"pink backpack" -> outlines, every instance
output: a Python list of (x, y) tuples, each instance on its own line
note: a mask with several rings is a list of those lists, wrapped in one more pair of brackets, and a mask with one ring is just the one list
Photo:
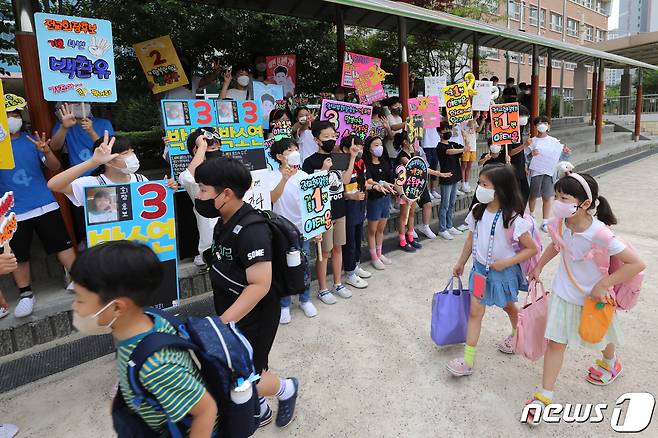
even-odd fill
[[(608, 255), (608, 249), (610, 241), (616, 237), (609, 227), (605, 226), (595, 233), (592, 243), (593, 245), (591, 251), (584, 257), (594, 261), (603, 275), (607, 276), (619, 269), (624, 263), (616, 257)], [(629, 310), (635, 306), (638, 300), (644, 276), (644, 271), (639, 273), (631, 279), (626, 282), (614, 285), (611, 291), (611, 295), (615, 301), (617, 308), (621, 310)], [(556, 250), (559, 251), (566, 247), (562, 239), (562, 234), (564, 221), (554, 217), (549, 224), (549, 233)], [(625, 246), (633, 251), (636, 251), (631, 244), (617, 237)]]
[[(538, 264), (543, 252), (543, 248), (540, 234), (535, 220), (533, 216), (525, 212), (521, 217), (531, 223), (532, 227), (530, 231), (531, 236), (537, 247), (538, 251), (535, 255), (520, 264), (523, 274), (527, 277), (530, 272), (532, 272)], [(514, 229), (513, 225), (514, 221), (510, 221), (510, 227), (505, 229), (506, 235), (515, 252), (518, 252), (522, 249), (518, 241), (514, 239)]]

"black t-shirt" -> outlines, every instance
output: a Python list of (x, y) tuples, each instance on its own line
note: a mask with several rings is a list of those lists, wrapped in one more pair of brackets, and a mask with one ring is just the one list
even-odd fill
[(518, 97), (518, 92), (516, 87), (514, 86), (510, 86), (512, 87), (507, 87), (503, 90), (502, 94), (504, 102), (516, 102)]
[(455, 184), (462, 180), (461, 171), (461, 165), (460, 160), (462, 155), (461, 153), (452, 155), (447, 154), (447, 149), (462, 149), (462, 146), (454, 142), (444, 143), (440, 141), (437, 147), (441, 173), (452, 172), (452, 176), (447, 178), (439, 177), (439, 185), (450, 185)]
[[(377, 164), (371, 162), (366, 164), (366, 180), (371, 179), (376, 183), (384, 181), (390, 183), (394, 183), (395, 179), (395, 175), (393, 172), (387, 159), (380, 157), (380, 162)], [(368, 192), (368, 199), (373, 200), (381, 198), (387, 195), (371, 188)]]
[[(504, 150), (501, 150), (501, 151), (497, 157), (492, 157), (487, 161), (482, 165), (485, 166), (488, 164), (497, 163), (506, 164), (505, 154)], [(484, 153), (480, 156), (480, 160), (484, 159), (484, 158), (487, 154), (488, 153)]]
[[(511, 156), (511, 165), (515, 168), (515, 172), (517, 176), (517, 179), (526, 179), (527, 175), (526, 174), (526, 164), (525, 153), (522, 149), (518, 154)], [(520, 146), (520, 144), (511, 144), (509, 149), (513, 149)]]
[[(334, 220), (344, 217), (346, 214), (346, 208), (344, 194), (344, 186), (342, 180), (343, 171), (335, 170), (329, 170), (329, 194), (331, 202), (331, 215)], [(302, 166), (302, 170), (308, 174), (311, 174), (322, 169), (324, 162), (327, 158), (331, 158), (331, 154), (323, 154), (316, 152), (305, 159)]]

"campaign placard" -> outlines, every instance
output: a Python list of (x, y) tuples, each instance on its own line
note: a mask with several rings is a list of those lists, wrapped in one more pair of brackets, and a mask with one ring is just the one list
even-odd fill
[(388, 97), (382, 85), (387, 73), (381, 69), (381, 59), (345, 51), (342, 75), (342, 86), (351, 88), (355, 88), (360, 102), (367, 105)]
[(277, 170), (280, 166), (278, 162), (271, 156), (270, 151), (271, 146), (277, 141), (284, 138), (292, 138), (292, 123), (288, 120), (281, 119), (273, 123), (270, 137), (264, 141), (264, 146), (267, 165), (267, 169), (272, 170)]
[(443, 89), (447, 84), (447, 78), (444, 76), (432, 76), (430, 77), (424, 77), (425, 92), (425, 96), (437, 96), (439, 100), (439, 107), (445, 107), (445, 98), (443, 93)]
[(372, 106), (323, 99), (321, 109), (320, 120), (330, 121), (334, 126), (338, 134), (338, 144), (342, 138), (351, 135), (357, 136), (363, 140), (367, 137), (370, 130), (372, 115)]
[(116, 73), (114, 63), (114, 52), (111, 22), (106, 20), (42, 13), (35, 13), (34, 18), (44, 99), (50, 101), (87, 102), (116, 102)]
[(267, 84), (257, 81), (252, 81), (252, 85), (254, 100), (260, 103), (260, 119), (264, 130), (269, 129), (269, 119), (271, 111), (277, 107), (277, 103), (283, 101), (284, 97), (284, 88), (282, 85), (272, 84)]
[(446, 104), (447, 117), (450, 125), (454, 125), (466, 121), (473, 119), (471, 100), (467, 92), (467, 84), (463, 81), (462, 83), (454, 84), (443, 88), (443, 92)]
[(263, 127), (260, 121), (260, 107), (258, 101), (248, 100), (233, 101), (223, 100), (215, 100), (217, 114), (218, 130), (221, 140), (221, 150), (225, 156), (231, 156), (238, 159), (248, 167), (250, 171), (267, 168), (263, 135)]
[[(5, 104), (1, 110), (0, 108), (0, 169), (13, 169), (15, 166), (11, 141), (6, 112), (7, 105), (6, 98), (14, 95), (7, 95), (7, 97), (3, 97), (2, 100)], [(0, 97), (5, 96), (3, 89), (2, 82), (0, 79)], [(24, 101), (24, 99), (20, 98)]]
[(104, 242), (123, 240), (139, 241), (149, 246), (157, 255), (162, 264), (164, 275), (162, 284), (154, 292), (148, 304), (161, 308), (171, 307), (179, 301), (177, 258), (176, 229), (174, 206), (174, 192), (165, 185), (167, 181), (149, 181), (126, 184), (86, 187), (84, 205), (87, 241), (90, 248)]
[(422, 124), (424, 128), (434, 128), (439, 127), (441, 118), (440, 117), (441, 112), (437, 96), (426, 96), (424, 97), (412, 98), (408, 100), (409, 116), (421, 116), (423, 122)]
[(320, 171), (299, 180), (301, 194), (300, 199), (303, 229), (303, 235), (306, 240), (310, 240), (314, 237), (323, 233), (332, 228), (332, 221), (329, 192), (330, 180), (328, 171)]
[(422, 157), (416, 156), (410, 159), (405, 166), (400, 165), (396, 168), (397, 180), (397, 184), (401, 186), (402, 190), (402, 194), (407, 201), (414, 201), (420, 198), (421, 195), (427, 186), (429, 179), (428, 164)]
[(266, 56), (266, 63), (267, 67), (266, 71), (266, 75), (268, 82), (282, 86), (285, 97), (291, 97), (295, 95), (296, 77), (296, 55), (277, 55), (275, 56)]
[(502, 145), (516, 143), (520, 143), (519, 108), (519, 103), (508, 103), (504, 104), (497, 104), (491, 105), (490, 112), (491, 122), (492, 144), (497, 145)]
[(174, 46), (169, 35), (165, 35), (154, 39), (134, 44), (133, 46), (135, 53), (146, 76), (151, 90), (154, 94), (160, 93), (187, 85), (189, 81), (183, 68)]
[(488, 111), (492, 102), (493, 90), (494, 89), (493, 82), (489, 81), (484, 81), (476, 80), (474, 84), (474, 88), (476, 93), (472, 98), (472, 111)]
[(251, 188), (247, 191), (242, 199), (256, 209), (263, 210), (272, 210), (271, 192), (267, 182), (270, 170), (268, 169), (259, 169), (251, 172), (252, 182)]

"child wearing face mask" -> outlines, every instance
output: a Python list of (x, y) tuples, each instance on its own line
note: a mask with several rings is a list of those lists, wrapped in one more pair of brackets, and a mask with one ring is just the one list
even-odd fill
[(528, 145), (523, 140), (523, 128), (527, 126), (530, 114), (528, 109), (524, 106), (520, 104), (519, 111), (519, 124), (521, 127), (521, 137), (518, 143), (512, 143), (508, 148), (510, 159), (510, 163), (515, 169), (516, 178), (520, 189), (524, 205), (527, 205), (530, 192), (527, 174), (525, 151)]
[(440, 169), (442, 173), (451, 173), (450, 177), (440, 177), (439, 181), (441, 200), (439, 211), (439, 236), (446, 240), (453, 240), (455, 236), (463, 233), (453, 226), (453, 219), (455, 203), (458, 190), (457, 185), (462, 180), (460, 157), (464, 150), (464, 148), (458, 144), (451, 141), (452, 135), (452, 127), (446, 122), (441, 122), (439, 129), (441, 140), (437, 147), (439, 159)]
[(387, 151), (389, 157), (395, 157), (397, 153), (393, 142), (395, 134), (402, 132), (404, 125), (402, 117), (403, 110), (401, 101), (396, 95), (386, 100), (389, 113), (386, 116), (386, 121), (390, 129), (388, 131), (388, 135), (384, 140), (384, 145)]
[[(455, 376), (467, 376), (473, 373), (475, 354), (486, 306), (496, 306), (502, 308), (508, 314), (512, 328), (512, 334), (496, 345), (502, 353), (513, 354), (512, 339), (516, 331), (518, 311), (515, 304), (519, 290), (527, 290), (527, 283), (520, 266), (522, 262), (532, 257), (538, 251), (530, 232), (533, 225), (523, 218), (524, 209), (511, 165), (492, 164), (485, 167), (480, 174), (476, 195), (480, 203), (473, 208), (466, 219), (470, 229), (461, 254), (453, 270), (454, 277), (462, 276), (467, 261), (473, 254), (473, 266), (469, 279), (469, 289), (472, 293), (465, 348), (463, 357), (455, 358), (447, 364), (447, 369)], [(519, 242), (520, 250), (516, 253), (506, 229), (512, 229), (512, 239)]]
[[(249, 98), (248, 92), (248, 88), (251, 81), (250, 68), (244, 65), (236, 65), (230, 72), (228, 69), (224, 77), (223, 87), (220, 93), (219, 100), (227, 99), (236, 100), (245, 100)], [(236, 86), (237, 87), (228, 89), (232, 79), (235, 80)]]
[[(576, 348), (583, 347), (601, 351), (603, 356), (588, 371), (585, 378), (591, 384), (602, 386), (612, 383), (622, 372), (622, 364), (616, 356), (616, 346), (621, 343), (620, 323), (616, 313), (603, 339), (595, 344), (584, 341), (579, 334), (579, 324), (585, 300), (590, 298), (603, 303), (608, 302), (610, 287), (630, 280), (645, 269), (645, 264), (634, 251), (616, 238), (608, 227), (618, 223), (607, 200), (599, 195), (598, 183), (590, 175), (571, 173), (557, 181), (554, 188), (556, 193), (552, 209), (554, 218), (550, 225), (551, 236), (555, 244), (546, 246), (537, 266), (528, 276), (529, 280), (539, 281), (542, 270), (558, 253), (562, 254), (552, 285), (545, 336), (548, 341), (548, 347), (545, 354), (541, 389), (533, 394), (529, 403), (537, 403), (544, 406), (552, 403), (554, 387), (562, 366), (566, 347)], [(604, 275), (591, 253), (602, 250), (606, 256), (618, 258), (624, 265), (609, 275)], [(530, 410), (530, 416), (534, 417), (537, 413)]]
[(312, 124), (315, 120), (315, 115), (306, 106), (300, 106), (295, 109), (294, 118), (295, 121), (292, 127), (293, 136), (296, 138), (299, 145), (299, 154), (300, 152), (302, 162), (308, 157), (319, 151), (319, 148), (313, 136), (311, 129)]

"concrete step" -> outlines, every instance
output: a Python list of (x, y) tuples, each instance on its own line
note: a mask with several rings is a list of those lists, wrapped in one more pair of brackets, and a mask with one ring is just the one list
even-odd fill
[(585, 122), (585, 118), (581, 116), (576, 117), (556, 118), (551, 119), (551, 124), (553, 128), (560, 128), (580, 124)]

